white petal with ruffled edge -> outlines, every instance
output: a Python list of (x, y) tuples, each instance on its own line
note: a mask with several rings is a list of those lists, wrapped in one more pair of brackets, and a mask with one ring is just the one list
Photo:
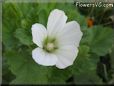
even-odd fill
[(79, 24), (75, 21), (73, 21), (66, 23), (66, 24), (64, 28), (59, 34), (57, 37), (59, 37), (57, 39), (59, 42), (59, 46), (71, 45), (75, 45), (74, 44), (78, 47), (83, 34), (82, 33), (80, 29), (80, 28)]
[(73, 63), (77, 56), (78, 52), (78, 49), (74, 46), (76, 45), (70, 45), (68, 46), (63, 46), (54, 54), (56, 55), (58, 59), (56, 65), (56, 67), (60, 68), (58, 69), (63, 69), (73, 64)]
[(33, 42), (38, 45), (38, 46), (42, 48), (43, 46), (43, 42), (44, 40), (47, 36), (47, 32), (45, 27), (41, 24), (35, 23), (37, 24), (32, 25), (32, 32)]
[(40, 64), (41, 65), (48, 66), (52, 66), (56, 64), (57, 60), (57, 59), (56, 55), (49, 53), (45, 52), (44, 50), (40, 48), (37, 48), (32, 51), (32, 56), (36, 63)]
[(50, 14), (48, 18), (47, 29), (49, 37), (50, 36), (54, 36), (58, 34), (63, 28), (67, 20), (67, 16), (65, 15), (64, 11), (63, 11), (56, 9), (54, 10), (53, 10)]

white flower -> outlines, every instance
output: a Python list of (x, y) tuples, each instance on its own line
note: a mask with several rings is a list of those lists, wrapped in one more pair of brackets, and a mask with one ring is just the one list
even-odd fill
[(66, 23), (67, 19), (67, 17), (63, 11), (56, 9), (52, 11), (49, 16), (47, 25), (47, 29), (41, 24), (37, 23), (33, 25), (32, 26), (32, 31), (33, 41), (38, 47), (32, 51), (32, 56), (36, 63), (41, 64), (39, 65), (50, 66), (54, 66), (54, 65), (60, 69), (63, 69), (73, 64), (73, 63), (76, 58), (78, 53), (78, 49), (79, 43), (82, 37), (82, 32), (81, 32), (79, 24), (75, 21), (73, 21)]

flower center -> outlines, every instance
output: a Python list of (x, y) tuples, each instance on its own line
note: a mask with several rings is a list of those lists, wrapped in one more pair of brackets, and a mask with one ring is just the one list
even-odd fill
[(50, 51), (54, 50), (54, 44), (52, 43), (47, 43), (47, 47), (46, 45), (48, 51)]
[(47, 52), (51, 53), (55, 51), (57, 49), (58, 49), (57, 43), (56, 39), (47, 37), (43, 42), (43, 49)]

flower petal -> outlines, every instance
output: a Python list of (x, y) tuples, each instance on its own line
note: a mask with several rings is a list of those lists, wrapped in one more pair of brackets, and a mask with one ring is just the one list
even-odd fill
[(64, 46), (59, 49), (56, 53), (56, 55), (58, 59), (56, 64), (56, 68), (57, 67), (61, 69), (63, 69), (73, 64), (73, 63), (76, 58), (78, 53), (78, 49), (73, 45), (68, 45), (70, 46)]
[(69, 22), (65, 25), (64, 29), (60, 32), (57, 39), (58, 39), (59, 43), (61, 46), (66, 45), (74, 45), (75, 44), (78, 48), (79, 44), (79, 43), (81, 39), (83, 34), (82, 33), (80, 29), (80, 28), (79, 24), (75, 21), (70, 21), (72, 22)]
[(44, 51), (44, 50), (40, 48), (37, 48), (32, 51), (32, 56), (36, 63), (40, 64), (41, 65), (48, 66), (52, 66), (56, 64), (57, 58), (54, 54), (48, 53)]
[(65, 15), (64, 11), (60, 11), (62, 10), (54, 9), (56, 10), (53, 10), (50, 14), (48, 18), (47, 28), (48, 32), (48, 35), (52, 35), (51, 36), (56, 34), (59, 33), (60, 30), (61, 32), (61, 28), (62, 30), (67, 20), (67, 16)]
[(38, 46), (42, 48), (43, 46), (43, 40), (46, 38), (47, 34), (46, 28), (41, 24), (35, 23), (37, 24), (32, 25), (32, 29), (31, 27), (32, 30), (33, 42), (38, 45)]

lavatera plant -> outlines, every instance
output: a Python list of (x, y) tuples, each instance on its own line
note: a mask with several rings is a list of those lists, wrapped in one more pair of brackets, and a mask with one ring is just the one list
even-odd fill
[(80, 28), (79, 24), (75, 21), (71, 21), (67, 23), (66, 24), (67, 18), (67, 17), (63, 11), (56, 9), (50, 13), (50, 14), (48, 18), (47, 26), (47, 30), (42, 24), (37, 23), (32, 25), (32, 31), (33, 41), (38, 47), (32, 51), (32, 56), (36, 63), (37, 63), (44, 66), (55, 66), (60, 69), (63, 69), (71, 65), (72, 65), (78, 54), (78, 50), (79, 44), (83, 34), (80, 29)]

